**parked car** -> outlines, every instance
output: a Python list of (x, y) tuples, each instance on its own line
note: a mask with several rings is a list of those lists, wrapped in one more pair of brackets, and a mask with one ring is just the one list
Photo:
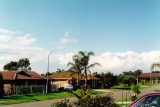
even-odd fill
[(69, 91), (73, 90), (73, 86), (69, 84), (65, 84), (64, 89), (65, 91)]
[(131, 103), (128, 107), (160, 107), (160, 92), (158, 93), (153, 93), (147, 94), (143, 96)]

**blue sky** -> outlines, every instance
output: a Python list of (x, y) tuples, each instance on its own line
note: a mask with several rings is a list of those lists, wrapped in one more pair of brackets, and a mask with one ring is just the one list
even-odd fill
[[(160, 0), (0, 0), (0, 28), (3, 29), (14, 32), (21, 32), (13, 36), (19, 36), (23, 37), (25, 34), (29, 34), (30, 40), (37, 40), (32, 44), (28, 46), (33, 47), (38, 47), (44, 50), (46, 53), (52, 49), (56, 49), (60, 47), (65, 47), (65, 51), (63, 53), (65, 54), (76, 51), (81, 50), (94, 51), (97, 57), (107, 52), (111, 52), (112, 54), (119, 53), (126, 53), (129, 51), (140, 54), (140, 55), (145, 52), (159, 51), (160, 45), (160, 6)], [(55, 68), (59, 65), (55, 64)], [(25, 54), (21, 55), (25, 57)], [(38, 69), (35, 67), (37, 71)]]

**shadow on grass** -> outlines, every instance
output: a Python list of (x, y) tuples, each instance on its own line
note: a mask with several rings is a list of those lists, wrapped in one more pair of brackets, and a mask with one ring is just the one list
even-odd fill
[(7, 95), (9, 96), (5, 96), (1, 99), (6, 99), (10, 100), (8, 99), (12, 100), (25, 99), (28, 97), (29, 99), (29, 97), (33, 97), (35, 95)]

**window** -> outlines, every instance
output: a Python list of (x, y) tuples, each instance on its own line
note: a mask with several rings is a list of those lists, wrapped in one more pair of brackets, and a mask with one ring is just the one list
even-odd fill
[(95, 82), (97, 81), (93, 80), (92, 81), (92, 86), (95, 87), (96, 83)]
[(28, 87), (28, 81), (25, 81), (25, 87)]
[(160, 107), (160, 95), (151, 95), (153, 96), (148, 96), (140, 100), (134, 107)]

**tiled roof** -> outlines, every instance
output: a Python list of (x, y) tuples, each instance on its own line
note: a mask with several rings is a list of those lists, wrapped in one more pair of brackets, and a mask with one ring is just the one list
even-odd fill
[(151, 78), (149, 77), (154, 78), (160, 78), (160, 73), (143, 73), (137, 78)]
[(16, 75), (17, 71), (3, 71), (2, 74), (3, 80), (15, 80)]
[[(73, 73), (71, 73), (71, 76), (69, 72), (61, 72), (59, 73), (55, 73), (51, 75), (49, 75), (49, 78), (54, 79), (73, 79), (71, 78), (76, 79), (77, 79), (78, 75), (79, 74)], [(89, 75), (87, 76), (88, 80), (91, 79), (97, 80), (100, 79), (92, 75)], [(82, 74), (79, 76), (81, 80), (84, 80), (85, 79), (85, 75), (83, 74)]]
[(46, 78), (33, 71), (25, 71), (27, 72), (21, 71), (3, 71), (2, 74), (3, 80), (9, 80), (22, 79), (44, 79)]
[(59, 73), (55, 73), (51, 75), (49, 75), (49, 78), (56, 79), (71, 79), (72, 78), (68, 72), (61, 72)]

